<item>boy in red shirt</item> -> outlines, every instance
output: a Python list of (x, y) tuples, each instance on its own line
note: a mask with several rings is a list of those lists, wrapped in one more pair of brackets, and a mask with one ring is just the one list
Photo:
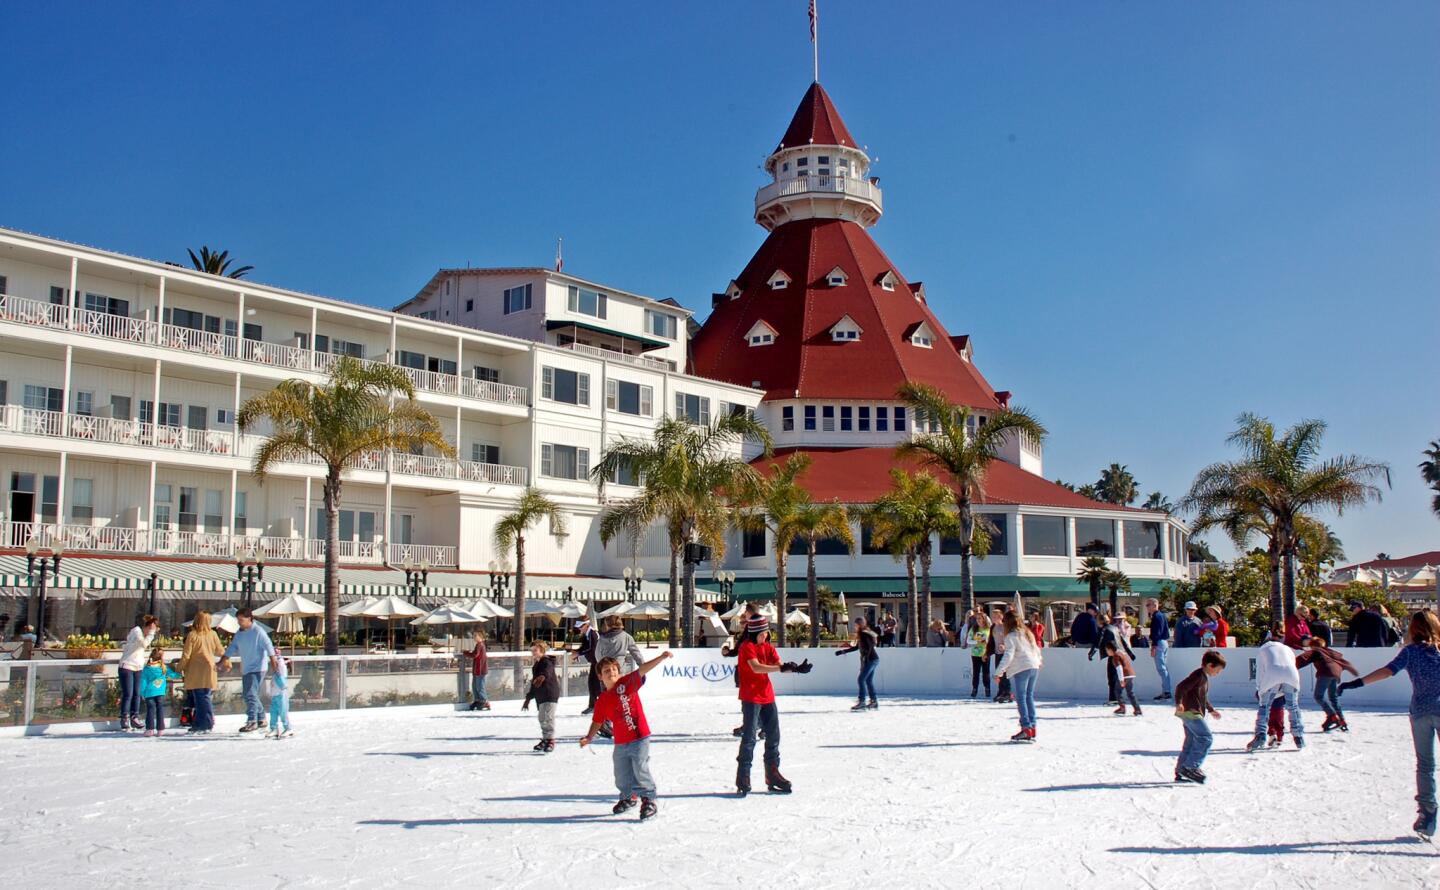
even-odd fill
[(596, 735), (607, 721), (611, 724), (614, 744), (613, 759), (615, 781), (621, 797), (612, 809), (613, 813), (620, 814), (635, 806), (637, 794), (640, 799), (640, 820), (648, 819), (656, 813), (655, 786), (649, 767), (649, 729), (639, 695), (646, 674), (673, 653), (667, 650), (655, 658), (642, 664), (633, 672), (621, 677), (618, 659), (605, 657), (596, 666), (605, 689), (596, 702), (589, 731), (579, 742), (582, 748), (592, 743)]
[(748, 618), (737, 655), (738, 663), (739, 695), (742, 705), (743, 723), (736, 781), (737, 792), (743, 798), (751, 790), (750, 773), (758, 730), (763, 731), (765, 742), (764, 756), (765, 779), (768, 790), (779, 793), (791, 793), (792, 785), (779, 771), (780, 730), (774, 690), (768, 674), (779, 672), (808, 673), (811, 667), (807, 661), (800, 666), (790, 662), (782, 664), (777, 651), (770, 643), (769, 620), (758, 614)]

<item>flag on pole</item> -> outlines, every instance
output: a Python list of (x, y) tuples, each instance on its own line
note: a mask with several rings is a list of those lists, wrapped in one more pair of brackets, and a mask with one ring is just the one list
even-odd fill
[(816, 5), (816, 0), (809, 0), (808, 15), (809, 15), (810, 35), (812, 42), (815, 42), (817, 38), (817, 21), (818, 17)]

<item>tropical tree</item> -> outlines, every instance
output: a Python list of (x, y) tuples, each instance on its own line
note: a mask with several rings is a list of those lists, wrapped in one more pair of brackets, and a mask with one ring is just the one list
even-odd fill
[(1073, 490), (1081, 496), (1091, 500), (1102, 500), (1101, 494), (1097, 486), (1091, 483), (1087, 483), (1081, 485)]
[(1127, 574), (1118, 570), (1111, 570), (1106, 573), (1104, 585), (1109, 590), (1109, 603), (1111, 616), (1117, 616), (1119, 611), (1118, 600), (1119, 592), (1123, 590), (1128, 593), (1132, 588), (1131, 581)]
[(1199, 472), (1181, 506), (1197, 515), (1199, 525), (1216, 524), (1216, 519), (1262, 527), (1281, 563), (1281, 601), (1277, 621), (1294, 611), (1295, 604), (1295, 579), (1301, 517), (1329, 508), (1340, 512), (1381, 498), (1380, 480), (1389, 486), (1389, 465), (1348, 454), (1324, 460), (1319, 457), (1326, 424), (1319, 420), (1302, 420), (1279, 435), (1270, 420), (1247, 412), (1237, 419), (1238, 427), (1227, 440), (1242, 451), (1240, 460), (1212, 464)]
[[(849, 553), (854, 554), (856, 546), (847, 509), (837, 501), (821, 503), (806, 503), (798, 505), (793, 518), (795, 539), (804, 543), (807, 559), (807, 599), (810, 621), (810, 644), (813, 648), (819, 645), (820, 622), (819, 617), (819, 599), (815, 564), (819, 541), (826, 539), (836, 539), (843, 543)], [(778, 618), (783, 623), (784, 615), (779, 613)], [(782, 605), (777, 611), (784, 610)]]
[(1000, 451), (1012, 437), (1023, 437), (1039, 442), (1046, 436), (1046, 430), (1036, 418), (1021, 408), (998, 410), (971, 432), (966, 431), (971, 409), (953, 403), (938, 389), (927, 384), (907, 383), (899, 389), (899, 397), (920, 416), (934, 422), (937, 432), (917, 434), (897, 448), (897, 456), (916, 460), (922, 467), (938, 471), (952, 492), (960, 524), (960, 574), (963, 605), (967, 613), (975, 606), (972, 567), (975, 526), (974, 504), (983, 497), (986, 474), (992, 461), (999, 459)]
[(275, 464), (316, 459), (326, 468), (322, 492), (325, 517), (324, 599), (326, 653), (338, 654), (338, 516), (345, 471), (364, 455), (388, 451), (410, 452), (427, 446), (449, 457), (455, 451), (444, 438), (437, 420), (414, 400), (414, 385), (402, 368), (384, 364), (364, 364), (348, 356), (339, 358), (330, 368), (328, 381), (321, 385), (298, 379), (284, 380), (270, 391), (250, 398), (240, 408), (236, 420), (240, 431), (248, 431), (264, 420), (272, 431), (255, 455), (253, 473), (262, 484)]
[(1102, 471), (1100, 477), (1095, 486), (1099, 500), (1116, 505), (1129, 505), (1139, 497), (1138, 483), (1125, 465), (1113, 463)]
[(1297, 523), (1299, 567), (1299, 577), (1301, 582), (1310, 587), (1318, 586), (1327, 568), (1346, 559), (1343, 544), (1339, 537), (1326, 523), (1304, 515)]
[[(731, 526), (731, 503), (738, 503), (745, 492), (754, 490), (759, 476), (739, 455), (742, 441), (759, 442), (768, 456), (771, 444), (767, 431), (750, 415), (738, 414), (721, 417), (707, 426), (668, 416), (659, 422), (650, 438), (622, 437), (611, 444), (591, 471), (592, 480), (601, 486), (622, 468), (631, 468), (643, 481), (640, 494), (610, 507), (601, 515), (600, 532), (603, 544), (625, 532), (637, 538), (657, 522), (664, 521), (670, 544), (669, 645), (679, 646), (682, 633), (686, 646), (693, 639), (695, 563), (681, 558), (686, 544), (699, 543), (710, 547), (715, 560), (724, 557), (725, 531)], [(683, 570), (682, 589), (677, 591), (676, 580)]]
[[(783, 613), (787, 607), (788, 583), (787, 575), (789, 551), (797, 532), (794, 522), (800, 508), (811, 501), (810, 493), (797, 482), (798, 478), (811, 465), (812, 459), (804, 453), (792, 453), (783, 463), (772, 463), (768, 476), (756, 480), (752, 488), (743, 495), (747, 506), (739, 515), (738, 523), (743, 530), (766, 532), (775, 549), (775, 577), (777, 610), (780, 614), (779, 644), (784, 647), (787, 630), (783, 620)], [(818, 621), (818, 615), (811, 614), (812, 625)]]
[(1174, 505), (1163, 493), (1156, 491), (1150, 493), (1142, 505), (1144, 509), (1162, 511), (1168, 513), (1174, 512)]
[[(909, 599), (908, 638), (912, 647), (920, 645), (930, 621), (933, 559), (932, 538), (958, 537), (961, 526), (953, 507), (953, 498), (949, 490), (928, 473), (910, 474), (898, 469), (891, 469), (892, 489), (878, 499), (866, 513), (866, 521), (870, 524), (872, 544), (889, 549), (896, 558), (906, 561)], [(988, 545), (989, 535), (977, 528), (976, 539), (983, 537)], [(920, 568), (920, 579), (917, 592), (915, 567), (918, 560)], [(977, 525), (983, 522), (983, 517), (977, 517)]]
[(500, 517), (493, 530), (493, 542), (497, 552), (508, 554), (513, 548), (515, 557), (515, 601), (512, 636), (514, 651), (524, 651), (526, 592), (526, 535), (529, 529), (541, 521), (548, 521), (548, 532), (559, 542), (567, 536), (566, 517), (558, 504), (548, 498), (535, 486), (527, 486), (513, 510)]
[(240, 279), (255, 268), (251, 265), (240, 266), (234, 269), (229, 268), (231, 261), (227, 250), (215, 252), (210, 250), (207, 246), (202, 246), (198, 254), (193, 250), (187, 248), (192, 264), (195, 269), (206, 273), (233, 279)]
[(1431, 502), (1431, 509), (1440, 518), (1440, 440), (1432, 440), (1427, 448), (1422, 452), (1427, 458), (1418, 465), (1423, 479), (1432, 490), (1433, 494)]
[(1106, 585), (1109, 579), (1110, 569), (1108, 562), (1104, 557), (1096, 556), (1088, 556), (1083, 561), (1081, 567), (1077, 574), (1077, 580), (1089, 586), (1090, 602), (1099, 605), (1099, 593)]

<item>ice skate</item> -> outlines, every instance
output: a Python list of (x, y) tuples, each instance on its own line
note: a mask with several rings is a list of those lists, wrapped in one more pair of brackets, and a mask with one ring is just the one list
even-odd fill
[(543, 753), (552, 753), (555, 749), (555, 742), (552, 738), (544, 741)]
[(1010, 741), (1015, 742), (1022, 742), (1029, 741), (1029, 731), (1025, 728), (1022, 727), (1018, 732), (1010, 737)]
[(1207, 777), (1199, 768), (1184, 768), (1179, 772), (1191, 781), (1200, 784), (1205, 784)]
[(1142, 716), (1142, 710), (1138, 705), (1134, 707), (1133, 712), (1134, 716)]
[(1268, 737), (1267, 742), (1267, 748), (1275, 748), (1280, 746), (1283, 740), (1281, 736), (1275, 736), (1273, 735)]
[(862, 711), (867, 709), (866, 704), (862, 701), (852, 706), (850, 710), (855, 711)]
[(1293, 742), (1297, 750), (1303, 750), (1305, 747), (1305, 742), (1303, 737), (1296, 734), (1293, 738)]
[(640, 804), (639, 817), (641, 821), (647, 820), (657, 814), (657, 807), (653, 800), (645, 797)]
[(1322, 724), (1321, 731), (1327, 733), (1339, 727), (1338, 719), (1332, 715), (1327, 715), (1323, 723)]
[(866, 706), (866, 710), (871, 710), (878, 709), (878, 703), (875, 699), (871, 699)]
[(1246, 751), (1251, 753), (1266, 746), (1267, 742), (1266, 736), (1262, 734), (1257, 734), (1245, 746)]
[(545, 740), (541, 739), (534, 747), (533, 745), (532, 751), (539, 753), (544, 753), (546, 744)]
[(1026, 730), (1027, 736), (1026, 741), (1030, 743), (1036, 742), (1036, 730), (1033, 726)]
[(1121, 704), (1120, 706), (1115, 709), (1112, 713), (1116, 715), (1124, 715), (1127, 713), (1125, 705)]
[(1347, 721), (1341, 716), (1338, 720), (1338, 727), (1342, 732), (1346, 733), (1350, 732)]
[(1437, 811), (1420, 811), (1414, 824), (1413, 829), (1421, 840), (1429, 842), (1435, 837), (1437, 826)]
[(612, 814), (621, 814), (636, 806), (637, 800), (633, 797), (620, 799), (612, 808)]
[(779, 773), (778, 768), (766, 768), (766, 782), (767, 788), (770, 792), (787, 794), (792, 792), (792, 784)]
[(1181, 770), (1177, 769), (1174, 774), (1174, 781), (1177, 783), (1188, 783), (1193, 781)]
[(751, 786), (750, 777), (748, 771), (743, 769), (738, 769), (736, 777), (736, 789), (738, 796), (743, 798), (749, 794), (751, 790)]

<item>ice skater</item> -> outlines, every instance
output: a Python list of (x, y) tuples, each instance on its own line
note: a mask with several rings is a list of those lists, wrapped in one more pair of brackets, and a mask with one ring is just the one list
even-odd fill
[[(721, 656), (727, 658), (736, 658), (744, 631), (744, 627), (749, 620), (759, 614), (759, 608), (753, 601), (746, 604), (741, 615), (737, 616), (732, 623), (732, 634), (721, 647)], [(741, 737), (743, 733), (743, 714), (741, 724), (733, 728), (732, 735), (737, 738)], [(732, 675), (738, 693), (740, 683), (738, 668)], [(762, 730), (760, 738), (765, 738)]]
[(1358, 671), (1342, 654), (1330, 648), (1321, 637), (1313, 636), (1306, 641), (1308, 648), (1297, 657), (1297, 668), (1313, 665), (1315, 669), (1314, 699), (1327, 714), (1321, 729), (1323, 733), (1338, 729), (1345, 732), (1349, 731), (1340, 703), (1338, 689), (1344, 670), (1358, 677)]
[[(604, 624), (605, 630), (598, 635), (594, 653), (597, 663), (607, 658), (615, 659), (623, 674), (630, 673), (639, 667), (644, 661), (642, 653), (633, 637), (625, 631), (623, 617), (613, 614), (606, 617)], [(611, 726), (603, 725), (599, 733), (608, 739), (611, 735)]]
[(537, 714), (542, 738), (532, 749), (538, 753), (551, 753), (555, 747), (555, 718), (560, 692), (554, 664), (548, 653), (548, 647), (545, 642), (536, 640), (530, 650), (533, 658), (532, 669), (532, 678), (521, 708), (522, 712), (528, 711), (531, 700), (537, 703)]
[(750, 774), (758, 731), (763, 731), (765, 744), (763, 757), (766, 786), (770, 792), (791, 793), (792, 785), (780, 772), (780, 726), (773, 685), (768, 674), (780, 672), (808, 673), (811, 667), (807, 661), (800, 665), (781, 662), (777, 651), (770, 642), (769, 621), (758, 615), (748, 620), (738, 652), (739, 697), (742, 704), (743, 726), (737, 761), (736, 790), (742, 798), (751, 791)]
[(1295, 652), (1279, 639), (1273, 638), (1260, 647), (1256, 659), (1259, 699), (1253, 737), (1246, 745), (1246, 751), (1253, 752), (1267, 744), (1267, 727), (1273, 702), (1283, 700), (1290, 716), (1292, 736), (1296, 749), (1305, 748), (1303, 723), (1298, 703), (1299, 678)]
[(164, 664), (162, 648), (156, 647), (150, 653), (146, 664), (141, 672), (140, 684), (145, 713), (144, 728), (144, 737), (162, 736), (165, 726), (165, 700), (168, 681), (182, 679), (182, 674)]
[(1011, 737), (1012, 742), (1034, 742), (1036, 738), (1036, 720), (1034, 700), (1035, 683), (1043, 663), (1043, 656), (1032, 629), (1021, 623), (1019, 614), (1013, 611), (1005, 614), (1002, 620), (1005, 637), (1004, 654), (997, 668), (997, 676), (1010, 679), (1019, 715), (1020, 731)]
[(586, 708), (580, 713), (587, 716), (592, 713), (596, 702), (603, 688), (597, 669), (597, 651), (599, 640), (599, 633), (592, 625), (590, 617), (582, 618), (575, 626), (582, 638), (576, 653), (588, 663), (587, 682), (588, 699)]
[[(1093, 660), (1097, 651), (1104, 656), (1108, 645), (1113, 644), (1118, 649), (1123, 649), (1126, 655), (1133, 661), (1134, 653), (1125, 637), (1121, 634), (1115, 623), (1110, 620), (1108, 614), (1102, 614), (1100, 618), (1100, 628), (1097, 640), (1089, 652), (1088, 659)], [(1106, 658), (1106, 668), (1108, 696), (1107, 704), (1120, 704), (1119, 680), (1114, 660)]]
[(1339, 690), (1343, 692), (1387, 679), (1402, 671), (1408, 672), (1412, 686), (1409, 714), (1416, 761), (1416, 776), (1418, 815), (1413, 828), (1424, 839), (1434, 839), (1437, 827), (1436, 764), (1436, 741), (1440, 731), (1440, 620), (1433, 611), (1426, 609), (1413, 613), (1409, 627), (1409, 643), (1385, 666), (1357, 679), (1341, 684)]
[(271, 671), (267, 679), (268, 692), (270, 696), (269, 729), (264, 737), (278, 740), (293, 737), (294, 734), (290, 719), (290, 703), (293, 687), (289, 680), (287, 660), (277, 651), (271, 658)]
[(1175, 687), (1176, 716), (1181, 719), (1184, 730), (1184, 741), (1175, 767), (1175, 781), (1204, 784), (1208, 778), (1201, 768), (1213, 742), (1213, 735), (1206, 721), (1207, 715), (1219, 720), (1221, 715), (1211, 704), (1208, 697), (1209, 681), (1223, 671), (1226, 665), (1224, 657), (1213, 649), (1203, 653), (1200, 666)]
[(982, 611), (978, 611), (968, 619), (971, 624), (967, 633), (970, 649), (972, 672), (971, 676), (972, 684), (971, 698), (976, 699), (982, 680), (987, 701), (991, 695), (991, 679), (989, 667), (988, 647), (991, 631), (989, 617)]
[(579, 743), (582, 748), (590, 745), (607, 722), (612, 726), (614, 742), (612, 757), (615, 780), (620, 797), (611, 811), (618, 815), (634, 807), (638, 795), (640, 806), (639, 816), (642, 821), (656, 815), (656, 787), (649, 767), (649, 742), (650, 732), (639, 693), (646, 674), (673, 654), (667, 649), (651, 661), (642, 663), (633, 671), (622, 676), (619, 661), (611, 656), (600, 660), (597, 666), (605, 689), (597, 700), (589, 730)]
[(1135, 672), (1132, 659), (1112, 640), (1105, 643), (1105, 652), (1114, 667), (1118, 682), (1117, 694), (1118, 706), (1113, 713), (1119, 715), (1126, 715), (1126, 698), (1132, 708), (1135, 716), (1143, 716), (1134, 692)]
[(472, 700), (468, 710), (491, 710), (486, 691), (486, 683), (488, 672), (488, 654), (483, 630), (477, 629), (473, 633), (474, 647), (464, 654), (471, 662), (471, 682)]
[(863, 617), (854, 620), (855, 634), (848, 645), (837, 649), (834, 655), (839, 656), (859, 650), (861, 664), (858, 676), (858, 697), (856, 705), (851, 708), (852, 712), (879, 708), (874, 685), (874, 676), (879, 660), (877, 649), (879, 638)]
[[(998, 608), (991, 613), (991, 632), (988, 643), (988, 651), (997, 666), (1004, 655), (1005, 647), (1003, 625), (1004, 613)], [(996, 703), (1008, 703), (1013, 702), (1013, 695), (1009, 678), (1001, 677), (996, 673), (996, 694), (993, 700)]]

